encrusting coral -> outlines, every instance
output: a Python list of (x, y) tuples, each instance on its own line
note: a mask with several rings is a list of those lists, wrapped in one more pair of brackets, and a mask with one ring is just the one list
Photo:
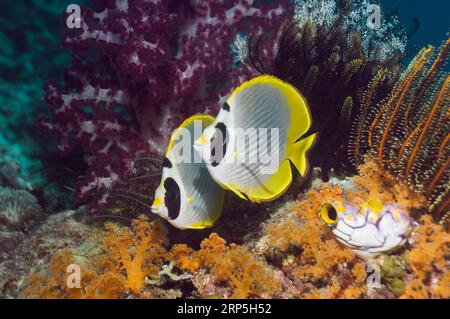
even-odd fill
[(420, 225), (415, 232), (413, 247), (408, 256), (412, 278), (409, 281), (401, 298), (450, 298), (450, 234), (441, 226), (434, 223), (429, 215), (421, 216)]

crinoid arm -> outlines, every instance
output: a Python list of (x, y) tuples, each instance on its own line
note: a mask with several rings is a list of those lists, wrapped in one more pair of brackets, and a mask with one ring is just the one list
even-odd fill
[[(361, 114), (353, 129), (351, 147), (353, 151), (352, 155), (359, 161), (367, 148), (369, 153), (383, 167), (394, 175), (404, 180), (414, 189), (428, 198), (429, 209), (437, 221), (448, 215), (450, 208), (450, 173), (449, 169), (450, 161), (450, 124), (449, 120), (450, 110), (450, 74), (444, 70), (450, 54), (450, 37), (443, 44), (437, 53), (432, 46), (422, 49), (412, 61), (387, 98), (376, 106), (372, 111)], [(371, 83), (376, 84), (378, 80), (378, 74)]]

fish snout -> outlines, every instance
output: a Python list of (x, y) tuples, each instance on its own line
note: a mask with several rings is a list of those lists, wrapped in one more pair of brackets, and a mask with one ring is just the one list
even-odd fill
[(162, 203), (162, 201), (160, 197), (156, 197), (151, 206), (151, 210), (153, 214), (154, 213), (158, 214), (158, 211)]

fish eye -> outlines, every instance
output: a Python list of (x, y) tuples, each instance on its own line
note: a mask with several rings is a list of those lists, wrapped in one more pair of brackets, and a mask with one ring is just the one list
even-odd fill
[[(220, 121), (215, 127), (215, 132), (210, 141), (211, 149), (211, 160), (212, 158), (211, 165), (214, 167), (218, 165), (222, 160), (225, 156), (227, 148), (229, 137), (226, 125)], [(221, 155), (220, 153), (221, 150)]]
[(337, 221), (337, 212), (333, 205), (330, 204), (330, 203), (326, 203), (322, 205), (320, 209), (319, 214), (320, 217), (323, 222), (329, 225), (334, 225)]
[(173, 220), (179, 216), (181, 203), (180, 189), (176, 181), (173, 178), (167, 177), (164, 182), (164, 189), (166, 190), (164, 198), (164, 203), (167, 208), (169, 218)]

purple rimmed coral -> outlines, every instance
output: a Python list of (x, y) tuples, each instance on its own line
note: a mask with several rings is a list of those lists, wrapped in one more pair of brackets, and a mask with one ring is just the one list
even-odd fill
[[(58, 150), (67, 154), (75, 147), (81, 145), (89, 168), (77, 187), (77, 197), (82, 200), (96, 198), (97, 204), (105, 203), (109, 198), (102, 190), (109, 188), (128, 172), (132, 165), (132, 159), (139, 153), (150, 153), (157, 157), (162, 155), (171, 132), (185, 117), (199, 112), (210, 113), (218, 109), (221, 101), (236, 85), (249, 78), (253, 73), (250, 67), (233, 57), (233, 43), (240, 43), (243, 37), (256, 36), (263, 32), (277, 33), (283, 23), (292, 17), (293, 9), (289, 1), (243, 0), (228, 1), (122, 0), (111, 1), (93, 0), (93, 8), (82, 8), (82, 29), (67, 31), (62, 44), (73, 52), (72, 65), (65, 71), (65, 81), (62, 85), (51, 81), (46, 86), (46, 99), (52, 109), (53, 117), (42, 121), (43, 128), (56, 135), (59, 141)], [(263, 53), (270, 57), (274, 55), (274, 44), (265, 44)]]

